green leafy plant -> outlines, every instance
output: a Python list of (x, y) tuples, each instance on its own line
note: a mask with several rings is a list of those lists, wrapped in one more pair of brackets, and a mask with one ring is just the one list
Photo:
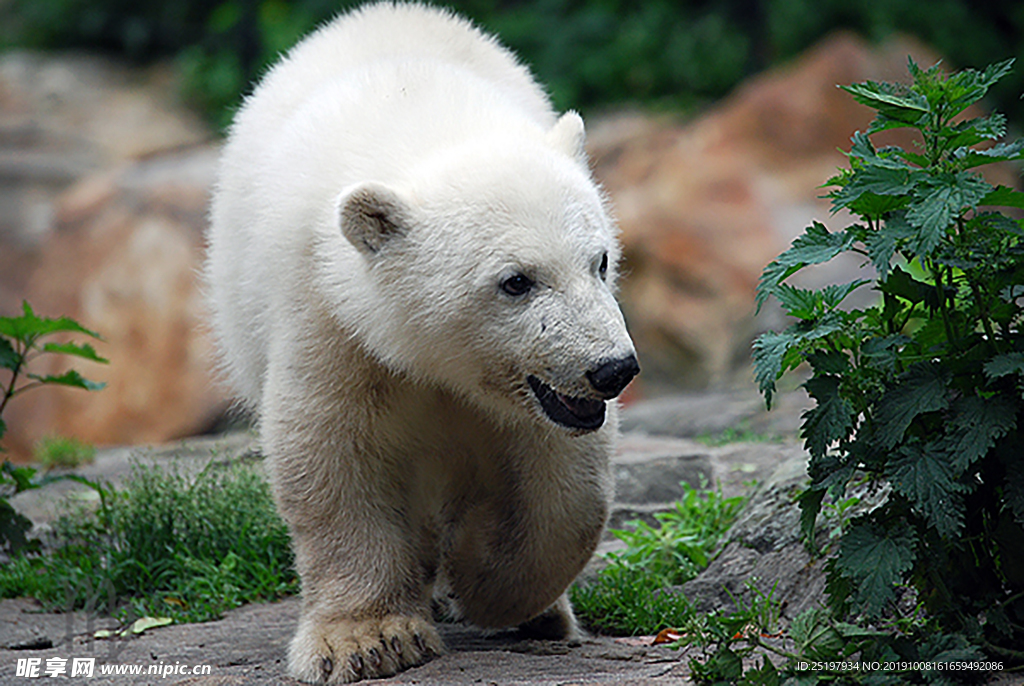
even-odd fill
[(725, 498), (720, 490), (696, 489), (684, 484), (684, 494), (671, 510), (654, 514), (658, 527), (642, 521), (629, 522), (630, 529), (610, 531), (627, 545), (625, 549), (607, 554), (607, 565), (593, 582), (576, 585), (571, 590), (573, 604), (583, 621), (594, 630), (619, 635), (651, 633), (668, 626), (677, 626), (693, 614), (692, 604), (681, 594), (666, 590), (692, 579), (707, 566), (722, 537), (741, 511), (746, 499), (740, 496)]
[[(827, 564), (830, 601), (836, 613), (855, 612), (872, 621), (897, 612), (898, 589), (909, 583), (940, 630), (968, 637), (991, 654), (1024, 661), (1024, 446), (1024, 231), (1020, 221), (991, 207), (1024, 208), (1024, 193), (987, 183), (975, 170), (984, 164), (1021, 160), (1024, 141), (1002, 142), (1006, 121), (1000, 114), (970, 117), (964, 112), (1010, 71), (1012, 61), (947, 75), (936, 66), (924, 71), (910, 60), (911, 85), (869, 82), (844, 87), (857, 101), (878, 111), (868, 131), (853, 135), (848, 167), (828, 181), (833, 209), (849, 211), (857, 220), (844, 230), (832, 232), (816, 222), (764, 270), (756, 295), (759, 308), (772, 295), (797, 322), (784, 331), (764, 333), (754, 344), (755, 375), (770, 407), (777, 378), (807, 361), (813, 375), (803, 384), (817, 405), (803, 415), (801, 435), (810, 454), (810, 487), (801, 497), (804, 533), (810, 538), (826, 492), (838, 503), (854, 477), (890, 490), (882, 505), (849, 521), (842, 529), (838, 555)], [(826, 262), (843, 253), (855, 253), (874, 268), (878, 276), (806, 291), (785, 281), (806, 266)], [(876, 148), (870, 136), (894, 128), (911, 128), (921, 137), (919, 149)], [(878, 294), (877, 304), (863, 309), (843, 309), (844, 298), (870, 284)]]
[[(107, 363), (88, 343), (56, 342), (43, 340), (59, 334), (80, 334), (99, 340), (99, 335), (67, 317), (55, 319), (38, 317), (27, 302), (23, 302), (22, 315), (14, 317), (0, 317), (0, 370), (6, 370), (10, 375), (0, 386), (0, 440), (5, 435), (7, 426), (3, 418), (3, 412), (13, 398), (31, 389), (46, 385), (61, 385), (93, 390), (102, 389), (105, 384), (89, 381), (73, 370), (57, 375), (43, 375), (27, 372), (27, 365), (40, 356), (53, 354), (68, 355), (101, 363)], [(15, 553), (32, 542), (26, 536), (33, 523), (15, 510), (7, 499), (20, 492), (41, 486), (45, 482), (36, 478), (36, 470), (28, 467), (16, 467), (5, 461), (0, 472), (0, 552)], [(27, 382), (20, 383), (22, 375), (27, 378)]]
[(177, 621), (203, 621), (217, 618), (226, 610), (248, 602), (273, 599), (298, 591), (287, 527), (277, 514), (266, 481), (253, 467), (211, 464), (194, 476), (174, 468), (162, 469), (134, 465), (131, 477), (122, 490), (95, 483), (89, 484), (100, 500), (98, 510), (73, 512), (54, 523), (51, 548), (44, 556), (20, 555), (0, 569), (0, 597), (31, 596), (52, 610), (84, 609), (112, 614), (129, 623), (140, 617), (170, 617)]
[(33, 455), (35, 460), (46, 469), (61, 468), (72, 468), (94, 461), (96, 450), (94, 446), (76, 438), (57, 435), (47, 435), (40, 439), (34, 447)]

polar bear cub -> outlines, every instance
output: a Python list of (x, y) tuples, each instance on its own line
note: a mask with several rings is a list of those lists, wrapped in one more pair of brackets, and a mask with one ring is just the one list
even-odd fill
[(336, 683), (392, 674), (443, 652), (442, 642), (431, 622), (432, 597), (441, 596), (466, 619), (484, 627), (516, 627), (543, 637), (571, 637), (578, 631), (565, 591), (591, 556), (605, 524), (611, 489), (609, 465), (617, 430), (616, 398), (640, 368), (614, 293), (620, 250), (613, 224), (585, 160), (583, 122), (574, 112), (557, 117), (542, 89), (506, 49), (459, 17), (424, 5), (383, 3), (345, 14), (306, 38), (270, 71), (239, 111), (225, 146), (212, 208), (206, 280), (226, 375), (244, 404), (254, 409), (277, 505), (291, 530), (302, 587), (302, 615), (289, 654), (291, 672), (303, 681)]

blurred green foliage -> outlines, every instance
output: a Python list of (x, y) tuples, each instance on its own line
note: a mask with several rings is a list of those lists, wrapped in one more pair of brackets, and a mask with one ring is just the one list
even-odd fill
[[(834, 29), (848, 28), (879, 41), (897, 30), (913, 34), (945, 55), (952, 67), (974, 66), (1013, 57), (1024, 58), (1024, 3), (1011, 0), (647, 0), (458, 0), (448, 4), (502, 37), (532, 68), (549, 89), (558, 109), (630, 104), (684, 110), (724, 94), (745, 76), (795, 55)], [(357, 2), (345, 0), (0, 0), (0, 46), (100, 49), (141, 62), (174, 56), (185, 76), (186, 96), (223, 126), (250, 82), (304, 33)], [(994, 94), (994, 102), (1019, 128), (1024, 119), (1024, 105), (1016, 97), (1024, 85), (1023, 71)]]

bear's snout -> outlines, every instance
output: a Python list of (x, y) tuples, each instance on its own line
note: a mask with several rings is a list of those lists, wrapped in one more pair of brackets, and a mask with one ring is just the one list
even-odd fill
[(626, 357), (603, 362), (594, 369), (586, 372), (586, 376), (592, 387), (606, 399), (617, 397), (640, 371), (639, 363), (634, 353)]

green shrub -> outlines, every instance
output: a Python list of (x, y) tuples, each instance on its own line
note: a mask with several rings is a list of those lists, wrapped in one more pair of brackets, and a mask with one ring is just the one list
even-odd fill
[[(89, 381), (73, 369), (58, 375), (43, 375), (27, 372), (28, 365), (40, 356), (56, 354), (67, 355), (101, 363), (107, 363), (89, 344), (42, 342), (56, 335), (75, 334), (98, 339), (98, 334), (65, 317), (54, 319), (37, 317), (28, 302), (23, 302), (21, 315), (12, 317), (0, 317), (0, 368), (10, 375), (0, 383), (0, 440), (5, 435), (7, 426), (3, 418), (3, 412), (14, 397), (40, 386), (58, 385), (97, 391), (106, 385)], [(9, 497), (23, 491), (36, 488), (59, 477), (36, 477), (36, 469), (29, 467), (15, 467), (5, 459), (0, 470), (0, 553), (13, 553), (38, 544), (27, 537), (33, 523), (15, 510), (8, 501)]]
[[(848, 167), (828, 182), (834, 210), (849, 210), (858, 220), (843, 231), (831, 232), (817, 222), (764, 270), (758, 289), (758, 304), (773, 295), (797, 321), (782, 333), (766, 333), (755, 342), (755, 374), (770, 406), (776, 380), (787, 370), (807, 361), (813, 374), (804, 385), (817, 405), (804, 414), (801, 435), (810, 454), (811, 485), (801, 498), (805, 534), (810, 535), (827, 492), (839, 503), (850, 480), (865, 478), (877, 488), (891, 488), (882, 506), (853, 520), (842, 530), (838, 556), (828, 563), (828, 588), (833, 609), (842, 616), (851, 611), (869, 622), (900, 615), (898, 589), (910, 584), (939, 630), (966, 637), (992, 655), (1024, 661), (1024, 437), (1024, 229), (1018, 218), (991, 210), (991, 205), (1024, 209), (1024, 193), (990, 185), (974, 171), (981, 165), (1022, 159), (1024, 140), (992, 144), (1006, 133), (1005, 118), (1000, 114), (968, 119), (962, 113), (1010, 71), (1011, 62), (947, 75), (935, 67), (924, 71), (911, 61), (912, 86), (870, 82), (844, 87), (859, 102), (878, 111), (868, 131), (853, 135)], [(875, 268), (878, 277), (808, 291), (784, 283), (795, 272), (851, 251)], [(921, 149), (874, 148), (870, 135), (902, 126), (919, 131)], [(847, 294), (869, 285), (879, 294), (877, 304), (859, 311), (840, 308)]]

